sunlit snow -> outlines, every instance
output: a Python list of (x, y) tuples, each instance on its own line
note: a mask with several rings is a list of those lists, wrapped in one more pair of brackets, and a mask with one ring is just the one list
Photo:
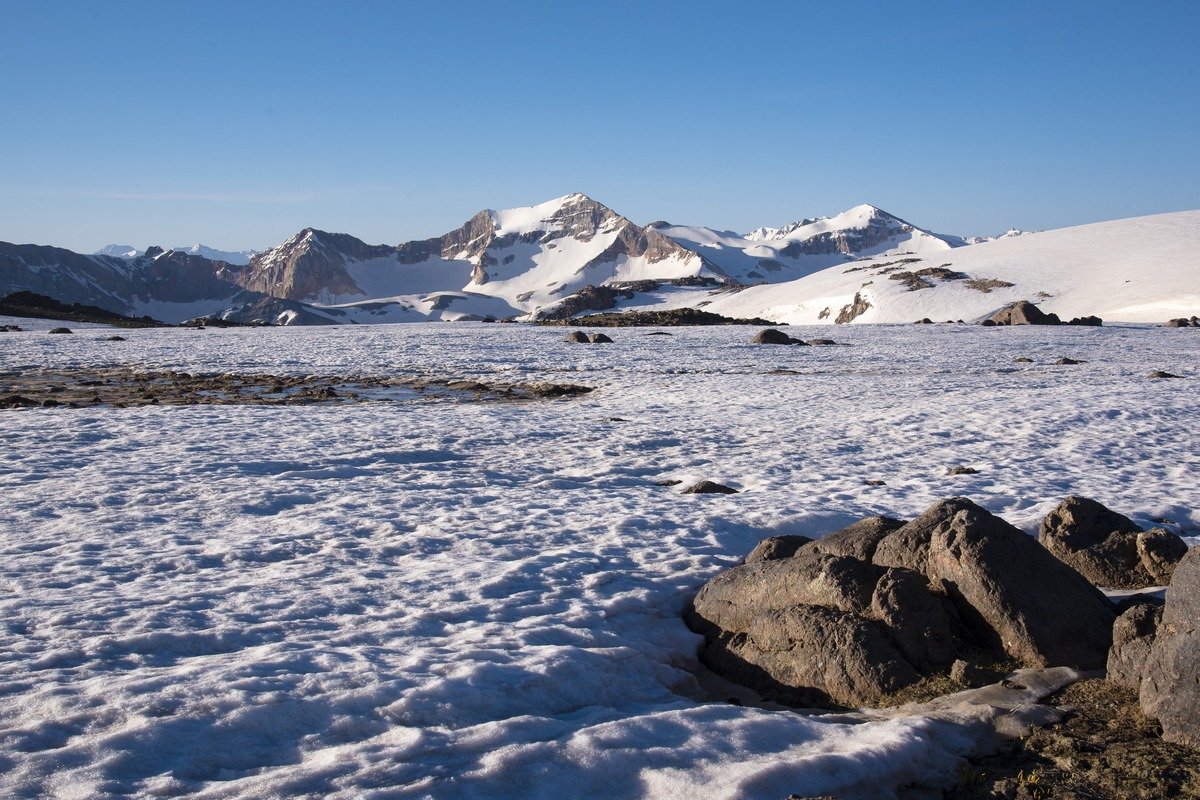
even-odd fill
[[(964, 494), (1028, 531), (1067, 493), (1091, 496), (1145, 524), (1162, 517), (1187, 537), (1199, 533), (1196, 367), (1200, 341), (1193, 331), (1147, 327), (982, 329), (976, 326), (850, 326), (832, 331), (842, 347), (754, 347), (748, 328), (676, 328), (663, 337), (620, 328), (609, 346), (566, 344), (560, 328), (465, 323), (266, 329), (122, 331), (128, 342), (103, 342), (105, 331), (80, 327), (73, 336), (3, 333), (0, 369), (131, 364), (194, 371), (408, 375), (566, 381), (598, 387), (585, 398), (524, 403), (406, 402), (304, 407), (213, 406), (3, 410), (0, 418), (0, 793), (6, 796), (401, 797), (784, 797), (789, 793), (889, 799), (903, 783), (948, 781), (978, 740), (978, 728), (931, 716), (823, 717), (730, 705), (698, 688), (695, 637), (680, 620), (682, 606), (702, 583), (770, 534), (827, 532), (869, 513), (912, 516), (939, 497)], [(690, 497), (655, 482), (705, 478), (733, 485), (739, 495)], [(973, 465), (977, 475), (946, 476), (952, 465)], [(1179, 380), (1150, 380), (1151, 368), (1186, 376)], [(1063, 355), (1087, 363), (1052, 366)]]

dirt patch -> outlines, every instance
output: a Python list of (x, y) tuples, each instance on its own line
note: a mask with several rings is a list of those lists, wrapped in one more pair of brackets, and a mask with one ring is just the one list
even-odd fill
[(984, 278), (973, 278), (965, 281), (964, 285), (969, 288), (985, 293), (989, 293), (994, 289), (1011, 287), (1015, 284), (1000, 279)]
[(306, 376), (236, 373), (192, 373), (169, 370), (142, 370), (121, 367), (101, 369), (47, 370), (23, 370), (0, 373), (0, 409), (66, 407), (176, 405), (296, 405), (415, 401), (517, 401), (577, 396), (593, 391), (593, 387), (555, 383), (487, 383), (457, 378), (444, 379), (409, 376)]
[(1160, 800), (1164, 798), (1200, 798), (1200, 752), (1162, 741), (1158, 722), (1141, 714), (1135, 693), (1098, 678), (1076, 683), (1042, 701), (1068, 711), (1063, 721), (1050, 727), (1034, 729), (1028, 737), (1014, 742), (1009, 750), (973, 761), (964, 771), (961, 784), (944, 795), (950, 800), (981, 800), (998, 798), (1092, 800)]

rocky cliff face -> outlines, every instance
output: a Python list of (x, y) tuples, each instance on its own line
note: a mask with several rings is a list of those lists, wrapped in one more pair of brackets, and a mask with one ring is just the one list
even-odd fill
[(241, 287), (276, 297), (293, 300), (318, 299), (339, 295), (358, 294), (361, 290), (346, 272), (346, 265), (352, 261), (363, 261), (393, 255), (393, 247), (368, 245), (353, 236), (332, 233), (306, 228), (286, 242), (251, 258), (249, 265), (237, 276)]

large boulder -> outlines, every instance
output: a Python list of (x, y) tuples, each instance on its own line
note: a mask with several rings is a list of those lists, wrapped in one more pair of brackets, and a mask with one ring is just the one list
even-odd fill
[[(1083, 577), (1045, 551), (1035, 540), (963, 497), (940, 501), (909, 524), (884, 517), (871, 518), (798, 548), (792, 556), (766, 560), (756, 557), (713, 578), (697, 595), (687, 613), (688, 625), (706, 637), (700, 656), (713, 670), (781, 702), (808, 705), (857, 705), (882, 703), (888, 694), (929, 677), (946, 674), (954, 660), (1015, 661), (1030, 667), (1065, 666), (1088, 669), (1103, 668), (1116, 615), (1107, 599)], [(763, 550), (780, 546), (769, 539)]]
[(1200, 549), (1190, 550), (1177, 566), (1166, 594), (1166, 601), (1144, 672), (1140, 690), (1140, 705), (1145, 713), (1158, 719), (1163, 727), (1163, 739), (1200, 749)]
[(992, 314), (988, 319), (995, 325), (1056, 325), (1061, 324), (1061, 320), (1056, 314), (1043, 312), (1030, 301), (1023, 300), (1005, 306)]
[(948, 669), (954, 655), (953, 632), (958, 629), (947, 601), (933, 593), (924, 577), (907, 570), (886, 569), (855, 558), (802, 551), (792, 558), (744, 563), (717, 576), (698, 593), (687, 614), (688, 625), (707, 637), (701, 658), (716, 672), (756, 689), (767, 698), (794, 705), (856, 705), (878, 703), (884, 696), (921, 680), (923, 672)]
[(929, 546), (926, 574), (931, 581), (941, 581), (970, 628), (983, 644), (998, 643), (1009, 656), (1029, 667), (1067, 666), (1085, 669), (1104, 669), (1115, 617), (1110, 601), (1075, 570), (1053, 557), (1031, 537), (973, 503), (934, 529)]
[(1126, 609), (1115, 621), (1113, 631), (1113, 640), (1107, 661), (1107, 680), (1138, 692), (1162, 615), (1162, 606), (1153, 602), (1138, 602)]
[(1065, 499), (1042, 520), (1038, 539), (1048, 551), (1098, 585), (1115, 588), (1142, 588), (1169, 583), (1172, 570), (1188, 548), (1181, 538), (1163, 529), (1144, 531), (1130, 519), (1107, 508), (1098, 502), (1087, 498), (1073, 496)]
[(766, 329), (756, 334), (751, 341), (755, 344), (805, 345), (807, 343), (776, 329)]

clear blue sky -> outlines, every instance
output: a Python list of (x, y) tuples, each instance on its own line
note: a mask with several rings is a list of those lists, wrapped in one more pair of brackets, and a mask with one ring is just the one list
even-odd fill
[(45, 2), (0, 0), (0, 239), (92, 250), (107, 243), (176, 245), (198, 241), (228, 249), (270, 247), (309, 225), (388, 243), (443, 234), (480, 209), (526, 205), (581, 190), (640, 223), (657, 219), (747, 230), (871, 202), (926, 228), (961, 234), (997, 233), (1010, 226), (1041, 229), (1200, 206), (1200, 2), (1027, 2), (981, 3), (624, 2)]

